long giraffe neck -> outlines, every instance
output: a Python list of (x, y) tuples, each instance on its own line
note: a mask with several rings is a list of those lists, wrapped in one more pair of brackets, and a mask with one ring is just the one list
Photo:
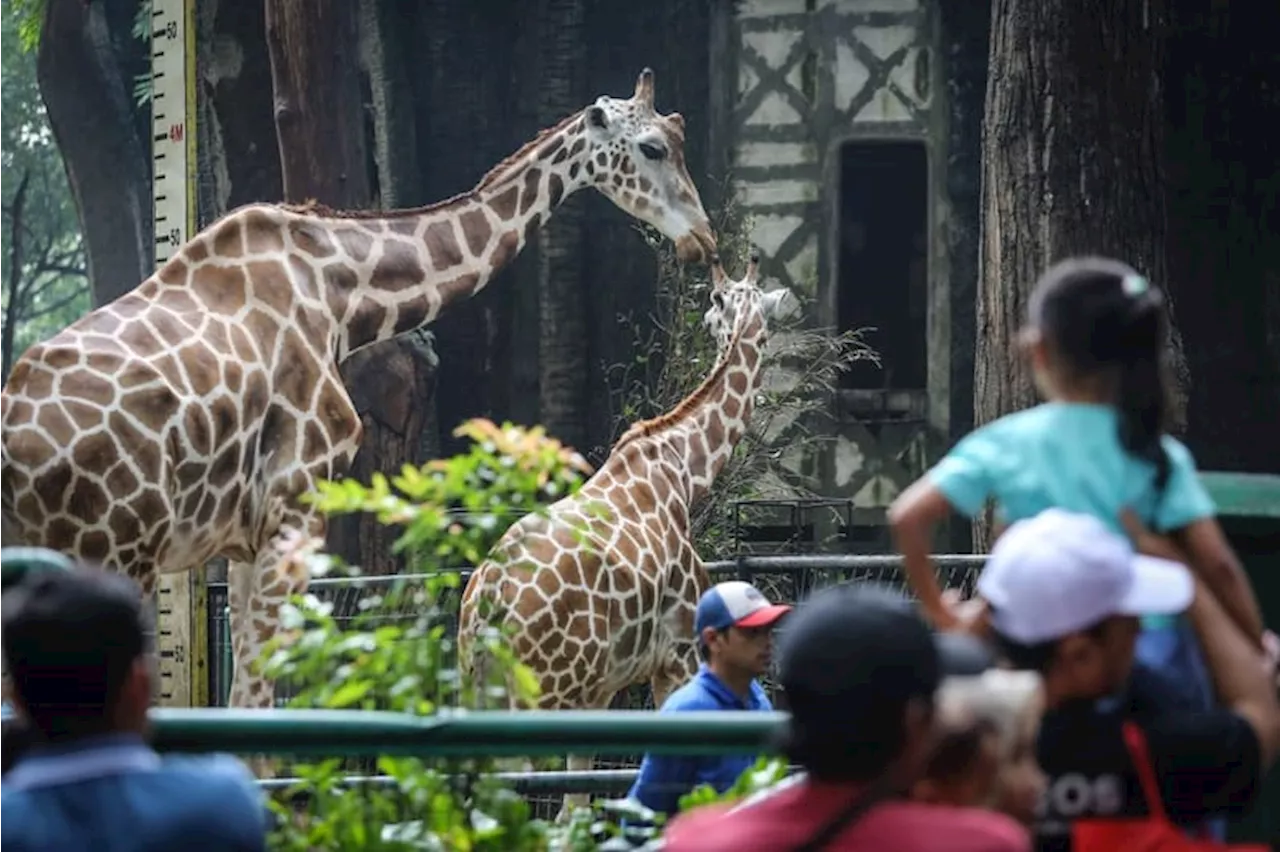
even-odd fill
[[(377, 216), (326, 212), (290, 224), (295, 245), (321, 258), (326, 249), (343, 250), (351, 262), (324, 265), (322, 288), (337, 324), (336, 354), (339, 361), (366, 346), (428, 324), (452, 304), (475, 296), (518, 254), (566, 197), (592, 183), (602, 170), (589, 156), (581, 113), (544, 132), (493, 169), (473, 190), (435, 205)], [(310, 250), (308, 240), (319, 244), (319, 253)]]
[(753, 311), (738, 328), (712, 371), (698, 388), (667, 414), (635, 424), (617, 443), (615, 453), (633, 439), (646, 439), (663, 445), (680, 458), (684, 479), (682, 483), (686, 505), (692, 506), (705, 496), (748, 428), (760, 384), (762, 352), (766, 333), (766, 322), (761, 312)]

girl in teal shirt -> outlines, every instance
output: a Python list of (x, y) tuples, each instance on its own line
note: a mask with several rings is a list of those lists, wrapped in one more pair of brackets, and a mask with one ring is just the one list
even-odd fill
[[(1169, 556), (1168, 545), (1155, 543), (1167, 535), (1178, 548), (1178, 557), (1196, 571), (1246, 633), (1262, 644), (1264, 629), (1259, 608), (1249, 582), (1215, 518), (1215, 506), (1198, 479), (1193, 458), (1183, 443), (1164, 433), (1168, 396), (1162, 359), (1165, 343), (1163, 295), (1125, 263), (1101, 258), (1075, 258), (1056, 264), (1040, 279), (1030, 299), (1029, 320), (1020, 341), (1045, 404), (1001, 418), (967, 435), (928, 473), (903, 493), (888, 511), (910, 588), (919, 596), (923, 610), (939, 629), (959, 628), (959, 618), (946, 604), (929, 557), (932, 529), (953, 510), (972, 518), (992, 499), (1000, 525), (1035, 516), (1050, 506), (1093, 515), (1122, 534), (1149, 528), (1159, 536), (1138, 536), (1137, 548)], [(1217, 703), (1190, 627), (1178, 619), (1144, 621), (1137, 648), (1138, 659), (1189, 684), (1202, 705)]]

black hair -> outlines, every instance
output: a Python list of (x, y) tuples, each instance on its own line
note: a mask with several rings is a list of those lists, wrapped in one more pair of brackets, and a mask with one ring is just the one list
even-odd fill
[(147, 625), (138, 586), (124, 576), (86, 567), (71, 571), (43, 571), (32, 574), (2, 596), (3, 654), (15, 692), (33, 729), (47, 742), (63, 741), (111, 731), (113, 713), (121, 690), (138, 660), (147, 650)]
[[(927, 709), (933, 711), (932, 696), (918, 696), (905, 702), (892, 700), (850, 707), (838, 725), (832, 720), (797, 724), (794, 720), (780, 730), (771, 743), (772, 749), (785, 755), (792, 763), (802, 766), (816, 780), (834, 783), (869, 782), (882, 777), (900, 756), (907, 744), (907, 708), (911, 701), (928, 702)], [(788, 687), (783, 703), (788, 705), (794, 697), (807, 706), (831, 702), (827, 695), (794, 695), (796, 687)]]
[[(1012, 669), (1031, 671), (1044, 675), (1053, 661), (1059, 644), (1065, 636), (1033, 644), (1019, 643), (1003, 635), (997, 630), (993, 630), (993, 643), (998, 653)], [(1076, 632), (1082, 632), (1094, 639), (1101, 639), (1111, 618), (1109, 616)], [(992, 618), (996, 615), (994, 606), (991, 610)]]
[(928, 759), (923, 777), (933, 781), (947, 783), (963, 777), (978, 754), (985, 740), (990, 737), (999, 735), (999, 729), (995, 722), (986, 717), (979, 716), (955, 729), (943, 732)]
[(1115, 371), (1114, 403), (1120, 412), (1119, 438), (1127, 452), (1154, 465), (1156, 494), (1162, 494), (1170, 476), (1171, 462), (1162, 444), (1170, 396), (1163, 364), (1166, 329), (1164, 295), (1126, 263), (1099, 257), (1080, 257), (1058, 262), (1043, 275), (1030, 298), (1029, 323), (1039, 331), (1067, 371), (1089, 377), (1105, 371)]

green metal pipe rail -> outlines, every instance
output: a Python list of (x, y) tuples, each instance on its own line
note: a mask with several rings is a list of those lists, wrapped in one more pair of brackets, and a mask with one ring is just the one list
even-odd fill
[[(552, 795), (579, 794), (623, 796), (629, 791), (638, 773), (636, 769), (550, 770), (527, 772), (491, 772), (485, 777), (494, 778), (521, 795)], [(340, 785), (346, 788), (375, 787), (395, 787), (395, 778), (383, 775), (350, 775), (341, 780)], [(301, 782), (300, 778), (273, 778), (260, 780), (258, 786), (269, 791), (285, 791)]]
[(789, 715), (779, 712), (745, 714), (728, 711), (701, 711), (660, 715), (649, 711), (446, 711), (427, 717), (379, 711), (314, 710), (300, 709), (252, 710), (208, 708), (156, 708), (151, 711), (153, 743), (158, 750), (169, 752), (218, 751), (303, 757), (477, 757), (560, 756), (571, 753), (738, 754), (768, 752)]

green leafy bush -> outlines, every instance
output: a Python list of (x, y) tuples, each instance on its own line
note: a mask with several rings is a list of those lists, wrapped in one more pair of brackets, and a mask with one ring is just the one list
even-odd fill
[[(264, 664), (269, 675), (294, 687), (290, 707), (381, 710), (427, 715), (462, 706), (506, 708), (510, 688), (526, 701), (536, 698), (537, 678), (514, 658), (502, 632), (495, 629), (480, 639), (494, 663), (486, 668), (486, 683), (471, 685), (458, 676), (454, 639), (459, 573), (430, 569), (441, 563), (476, 564), (507, 528), (506, 515), (537, 510), (580, 487), (589, 469), (581, 457), (537, 430), (473, 419), (456, 432), (474, 440), (468, 453), (404, 470), (395, 477), (376, 476), (369, 486), (350, 481), (323, 484), (311, 500), (326, 514), (366, 512), (403, 529), (395, 547), (426, 580), (400, 582), (380, 597), (366, 598), (354, 618), (340, 622), (331, 603), (306, 594), (282, 608), (280, 632), (267, 649)], [(496, 765), (490, 758), (435, 760), (382, 756), (371, 769), (379, 778), (351, 781), (349, 763), (338, 756), (289, 768), (298, 781), (270, 801), (278, 820), (269, 847), (280, 852), (368, 850), (375, 852), (419, 850), (595, 850), (653, 848), (662, 826), (620, 828), (622, 820), (651, 822), (653, 815), (631, 802), (604, 802), (575, 813), (561, 826), (535, 818), (529, 803), (491, 775)], [(737, 799), (773, 782), (784, 771), (781, 762), (763, 759), (722, 797), (707, 788), (693, 791), (681, 805)], [(319, 541), (298, 542), (283, 558), (304, 561), (314, 577), (349, 570), (321, 550)], [(415, 612), (412, 622), (392, 621), (387, 612)]]
[[(460, 426), (456, 434), (474, 439), (469, 452), (416, 467), (407, 466), (395, 477), (376, 475), (368, 486), (349, 480), (322, 484), (311, 501), (327, 515), (366, 512), (402, 529), (395, 546), (412, 570), (428, 574), (425, 581), (399, 583), (380, 596), (362, 599), (359, 612), (346, 623), (335, 618), (332, 604), (307, 594), (282, 609), (280, 635), (270, 644), (265, 661), (267, 674), (294, 687), (290, 707), (385, 710), (426, 715), (461, 706), (506, 708), (508, 689), (514, 688), (526, 702), (536, 697), (537, 678), (514, 658), (500, 630), (480, 638), (495, 663), (487, 668), (488, 682), (471, 686), (458, 675), (454, 640), (459, 573), (438, 567), (475, 565), (505, 530), (512, 512), (530, 512), (580, 487), (589, 469), (580, 456), (538, 430), (474, 419)], [(493, 760), (440, 760), (382, 757), (375, 770), (391, 782), (348, 786), (346, 761), (336, 758), (291, 768), (299, 782), (271, 802), (280, 822), (272, 838), (273, 850), (543, 850), (551, 846), (551, 825), (534, 819), (527, 801), (483, 773), (493, 770)], [(310, 541), (285, 556), (306, 561), (314, 577), (345, 569)], [(415, 612), (412, 622), (392, 622), (387, 612)]]

